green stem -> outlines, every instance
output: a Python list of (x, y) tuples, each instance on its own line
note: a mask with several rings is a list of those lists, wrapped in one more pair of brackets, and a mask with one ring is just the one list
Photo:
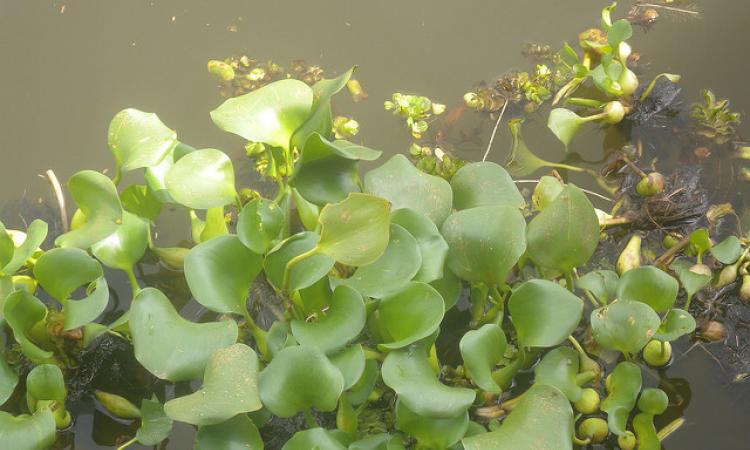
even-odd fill
[(566, 103), (574, 105), (581, 106), (596, 108), (600, 108), (603, 104), (603, 102), (597, 100), (584, 98), (573, 97), (566, 99)]
[(569, 271), (565, 273), (565, 278), (567, 287), (569, 291), (573, 292), (575, 287), (574, 280), (573, 281), (572, 271)]
[(126, 442), (117, 448), (116, 450), (123, 450), (137, 442), (137, 437), (136, 439), (135, 437), (130, 440)]
[(689, 307), (690, 307), (693, 295), (690, 293), (688, 293), (687, 298), (685, 303), (684, 308), (685, 311), (689, 311)]
[(140, 290), (140, 287), (134, 273), (132, 269), (132, 267), (131, 267), (127, 270), (125, 270), (129, 283), (131, 287), (131, 292), (133, 299), (137, 295)]
[(267, 332), (259, 327), (255, 322), (247, 309), (248, 308), (243, 308), (243, 316), (245, 320), (245, 324), (251, 333), (261, 354), (266, 360), (270, 360), (270, 354), (268, 350), (267, 341)]
[(119, 163), (116, 163), (115, 169), (115, 173), (112, 181), (115, 186), (119, 185), (120, 182), (122, 177), (122, 173), (121, 168)]
[(471, 287), (470, 299), (471, 307), (471, 326), (475, 326), (480, 323), (483, 316), (488, 297), (489, 289), (486, 285), (482, 284)]
[(288, 282), (289, 274), (292, 268), (297, 264), (303, 260), (314, 255), (319, 251), (317, 246), (309, 250), (296, 256), (290, 260), (285, 267), (283, 278), (282, 287), (284, 292), (287, 292), (288, 286)]
[(310, 409), (306, 409), (303, 414), (304, 414), (305, 423), (308, 428), (316, 428), (319, 426), (314, 417)]

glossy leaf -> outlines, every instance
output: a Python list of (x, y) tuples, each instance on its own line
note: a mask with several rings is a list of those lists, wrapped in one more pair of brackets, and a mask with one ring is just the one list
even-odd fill
[(465, 412), (473, 402), (475, 398), (475, 392), (465, 388), (448, 386), (439, 381), (428, 360), (424, 344), (419, 344), (412, 348), (397, 350), (388, 354), (382, 366), (382, 375), (384, 383), (396, 392), (400, 401), (410, 410), (421, 416), (438, 419), (448, 419), (453, 418)]
[(113, 234), (91, 246), (91, 253), (106, 266), (126, 271), (131, 270), (132, 266), (142, 258), (148, 245), (149, 235), (149, 225), (146, 220), (134, 214), (124, 211), (122, 218), (122, 223)]
[(241, 413), (245, 413), (261, 409), (262, 405), (258, 393), (257, 379), (258, 375), (258, 359), (256, 353), (249, 347), (239, 342), (230, 346), (216, 350), (208, 360), (204, 374), (202, 387), (194, 393), (167, 401), (164, 406), (165, 413), (174, 420), (200, 426), (219, 424)]
[(570, 402), (578, 402), (581, 398), (582, 390), (575, 381), (579, 371), (579, 357), (576, 351), (567, 347), (559, 347), (552, 350), (544, 356), (534, 369), (535, 377), (534, 383), (547, 385), (555, 387), (567, 397)]
[(620, 362), (609, 376), (608, 387), (609, 395), (601, 402), (601, 410), (609, 414), (608, 419), (610, 430), (617, 435), (623, 435), (626, 431), (625, 427), (629, 412), (636, 406), (636, 400), (641, 389), (642, 382), (641, 369), (636, 365), (629, 362)]
[(688, 312), (681, 309), (671, 309), (666, 315), (653, 338), (662, 341), (673, 341), (684, 335), (692, 333), (696, 327), (695, 319)]
[(220, 313), (233, 313), (244, 316), (247, 312), (246, 303), (251, 284), (262, 269), (262, 257), (247, 248), (236, 235), (227, 235), (218, 237), (202, 243), (191, 249), (185, 258), (184, 265), (185, 277), (189, 287), (196, 300), (205, 307)]
[(275, 415), (282, 417), (289, 417), (313, 407), (320, 411), (333, 411), (337, 406), (339, 397), (344, 390), (344, 378), (340, 371), (333, 365), (319, 348), (304, 346), (293, 346), (285, 348), (275, 355), (271, 362), (261, 373), (259, 379), (260, 396), (264, 406)]
[(557, 284), (548, 280), (534, 279), (524, 283), (515, 290), (508, 301), (508, 307), (513, 324), (516, 330), (519, 344), (528, 347), (550, 347), (558, 345), (565, 340), (575, 329), (580, 321), (583, 310), (583, 304), (582, 300)]
[(292, 189), (293, 198), (300, 220), (305, 228), (306, 230), (314, 231), (317, 227), (318, 223), (318, 219), (320, 212), (320, 208), (316, 205), (310, 202), (301, 195), (298, 190)]
[(135, 436), (139, 443), (146, 446), (156, 445), (166, 439), (170, 434), (172, 429), (173, 421), (165, 414), (163, 405), (158, 400), (155, 395), (152, 398), (143, 400), (141, 406), (141, 425), (138, 429)]
[(150, 167), (145, 170), (144, 178), (149, 189), (153, 194), (157, 200), (163, 203), (176, 203), (169, 193), (166, 184), (166, 175), (178, 160), (190, 153), (196, 151), (196, 149), (183, 143), (178, 143), (165, 157), (159, 164)]
[(282, 211), (275, 202), (261, 198), (251, 200), (247, 205), (245, 205), (238, 217), (237, 230), (237, 234), (241, 242), (248, 248), (259, 255), (264, 254), (269, 249), (270, 245), (280, 232), (284, 221), (284, 215)]
[(445, 304), (445, 310), (447, 311), (456, 305), (463, 291), (463, 283), (448, 267), (444, 267), (443, 272), (443, 277), (430, 283), (430, 285), (438, 291), (443, 299)]
[(127, 211), (138, 216), (148, 220), (155, 220), (159, 215), (162, 209), (162, 203), (157, 197), (155, 193), (146, 185), (133, 184), (125, 189), (120, 193), (120, 197), (123, 208)]
[[(319, 235), (313, 232), (302, 232), (292, 236), (278, 244), (267, 254), (264, 263), (265, 274), (269, 281), (279, 290), (283, 289), (283, 282), (284, 272), (289, 262), (295, 257), (314, 249), (320, 239)], [(291, 291), (300, 290), (311, 286), (326, 276), (336, 262), (332, 257), (318, 253), (301, 260), (290, 268), (287, 288)]]
[(544, 385), (533, 385), (524, 395), (497, 430), (465, 438), (462, 441), (465, 450), (515, 449), (522, 450), (572, 450), (572, 438), (574, 430), (573, 412), (569, 402), (562, 392), (553, 387)]
[(593, 206), (584, 193), (576, 185), (568, 184), (549, 206), (542, 211), (529, 223), (527, 231), (527, 240), (528, 252), (532, 259), (546, 268), (558, 270), (562, 272), (570, 272), (573, 268), (584, 265), (594, 253), (599, 241), (599, 222)]
[(670, 275), (654, 266), (643, 266), (628, 271), (624, 273), (618, 285), (617, 296), (620, 300), (642, 302), (650, 306), (655, 311), (659, 313), (669, 311), (676, 300), (679, 288), (678, 282)]
[(25, 290), (17, 290), (7, 296), (3, 309), (5, 320), (13, 332), (13, 336), (20, 346), (22, 351), (32, 362), (39, 363), (44, 363), (53, 356), (52, 352), (44, 350), (31, 340), (29, 336), (33, 326), (46, 317), (47, 312), (47, 308), (41, 301)]
[(509, 206), (485, 206), (459, 211), (448, 217), (442, 225), (441, 231), (449, 247), (447, 265), (459, 278), (473, 282), (482, 282), (488, 285), (502, 284), (512, 268), (517, 262), (526, 249), (526, 222), (517, 208)]
[(525, 206), (525, 201), (507, 171), (497, 164), (490, 162), (474, 162), (461, 167), (455, 174), (450, 182), (453, 193), (453, 206), (456, 210), (460, 210), (484, 206), (509, 206), (521, 209)]
[(342, 374), (344, 379), (344, 390), (348, 390), (360, 381), (364, 373), (366, 365), (366, 361), (364, 351), (361, 344), (355, 344), (342, 350), (335, 354), (328, 356), (331, 363), (337, 367)]
[(711, 248), (711, 254), (720, 262), (726, 265), (735, 263), (739, 258), (741, 256), (742, 250), (741, 244), (739, 240), (736, 236), (730, 236)]
[[(676, 272), (680, 283), (690, 297), (691, 296), (705, 287), (711, 282), (712, 276), (710, 273), (701, 273), (691, 270), (692, 264), (685, 260), (677, 260), (669, 267)], [(671, 307), (674, 302), (668, 306)]]
[(585, 123), (586, 121), (575, 113), (574, 112), (564, 108), (555, 108), (550, 111), (547, 126), (564, 145), (567, 148), (574, 137)]
[(532, 205), (534, 210), (541, 211), (545, 209), (548, 205), (552, 203), (557, 196), (564, 190), (564, 185), (558, 178), (551, 176), (542, 176), (534, 189), (532, 196)]
[(370, 264), (358, 268), (351, 277), (344, 279), (331, 278), (332, 286), (343, 285), (355, 289), (365, 297), (380, 298), (402, 289), (418, 272), (422, 262), (422, 258), (417, 240), (404, 228), (395, 224), (390, 224), (389, 243), (384, 252), (377, 260)]
[(197, 379), (202, 376), (209, 358), (218, 349), (229, 346), (236, 341), (238, 332), (236, 323), (232, 320), (204, 323), (194, 323), (182, 318), (174, 308), (169, 300), (159, 290), (152, 288), (145, 288), (134, 298), (130, 311), (130, 328), (133, 340), (135, 357), (147, 370), (159, 378), (174, 381)]
[(289, 148), (290, 139), (295, 130), (305, 121), (310, 113), (313, 102), (313, 92), (311, 88), (301, 81), (293, 79), (286, 79), (271, 83), (261, 88), (244, 95), (228, 99), (210, 114), (213, 121), (219, 128), (238, 135), (250, 141), (265, 143), (276, 147)]
[(396, 428), (414, 437), (420, 447), (433, 449), (445, 449), (459, 441), (465, 435), (469, 422), (469, 416), (468, 411), (462, 413), (453, 418), (442, 419), (428, 418), (420, 416), (407, 408), (402, 401), (398, 401), (395, 408), (396, 424)]
[(444, 315), (444, 303), (442, 298), (436, 290), (427, 284), (419, 282), (411, 282), (399, 291), (381, 299), (377, 311), (377, 322), (387, 334), (385, 343), (380, 344), (380, 347), (387, 349), (399, 349), (431, 335), (437, 330)]
[(403, 208), (392, 212), (391, 222), (401, 226), (416, 239), (421, 259), (421, 266), (414, 277), (415, 281), (431, 282), (443, 278), (445, 261), (448, 253), (448, 245), (436, 226), (427, 216), (409, 208)]
[(260, 434), (256, 426), (250, 418), (245, 414), (240, 414), (222, 423), (211, 425), (205, 425), (198, 428), (194, 450), (262, 450), (264, 447)]
[(334, 290), (330, 306), (323, 317), (314, 322), (295, 320), (291, 321), (291, 329), (292, 333), (301, 346), (316, 346), (326, 353), (333, 352), (340, 349), (359, 335), (365, 325), (366, 315), (365, 305), (361, 295), (355, 290), (346, 286), (339, 286)]
[(322, 428), (313, 428), (296, 432), (289, 441), (287, 441), (281, 449), (284, 450), (347, 450), (347, 446), (342, 441), (336, 433)]
[(4, 353), (0, 353), (0, 405), (4, 404), (8, 398), (12, 395), (19, 380), (17, 373), (13, 370), (7, 362), (6, 357)]
[(22, 243), (13, 249), (12, 256), (7, 262), (4, 267), (0, 268), (0, 272), (10, 275), (14, 273), (23, 266), (26, 262), (37, 250), (47, 237), (48, 229), (48, 223), (38, 219), (31, 222), (25, 234), (25, 238)]
[(653, 422), (653, 415), (646, 413), (638, 413), (633, 419), (633, 427), (638, 443), (638, 450), (661, 450), (662, 446), (654, 425)]
[(122, 221), (122, 206), (116, 188), (110, 179), (101, 173), (89, 170), (85, 170), (76, 173), (68, 180), (68, 187), (76, 204), (86, 219), (85, 225), (57, 237), (55, 244), (61, 247), (76, 247), (85, 249), (115, 232)]
[(492, 379), (492, 371), (503, 358), (507, 345), (506, 337), (501, 327), (495, 324), (486, 324), (476, 330), (470, 330), (462, 337), (459, 346), (465, 369), (473, 382), (484, 391), (496, 393), (502, 392), (502, 388)]
[(42, 408), (34, 413), (32, 416), (26, 415), (22, 415), (15, 417), (4, 411), (0, 411), (0, 440), (4, 448), (16, 450), (46, 450), (55, 442), (56, 434), (56, 426), (53, 413), (47, 408)]
[(605, 304), (617, 297), (617, 288), (619, 281), (617, 273), (611, 270), (594, 270), (579, 278), (576, 283), (576, 287), (580, 289), (584, 289), (589, 291), (601, 302)]
[(15, 251), (15, 245), (13, 240), (6, 230), (4, 225), (0, 221), (0, 268), (4, 268), (12, 259)]
[(630, 354), (634, 354), (640, 351), (656, 333), (660, 325), (659, 317), (650, 306), (639, 302), (621, 300), (592, 311), (590, 319), (593, 335), (597, 343), (607, 348)]
[(317, 245), (318, 251), (333, 258), (343, 264), (354, 266), (363, 266), (375, 262), (383, 253), (388, 245), (389, 239), (390, 206), (386, 200), (369, 194), (353, 193), (341, 202), (327, 205), (322, 209), (319, 220), (321, 226), (320, 239)]
[(43, 400), (53, 400), (63, 405), (66, 397), (66, 390), (62, 372), (59, 367), (51, 364), (41, 364), (33, 368), (26, 377), (26, 384), (27, 394), (36, 401)]
[(153, 166), (159, 163), (177, 143), (176, 133), (170, 129), (153, 113), (147, 113), (133, 108), (129, 108), (116, 113), (109, 126), (108, 137), (108, 144), (119, 166), (125, 171), (130, 171), (135, 169)]
[(447, 181), (439, 177), (424, 173), (417, 169), (405, 156), (398, 154), (392, 157), (386, 163), (375, 169), (369, 171), (365, 177), (365, 191), (384, 198), (391, 202), (394, 210), (402, 208), (411, 208), (423, 214), (439, 226), (446, 218), (450, 214), (453, 196), (450, 185)]
[(219, 150), (213, 149), (201, 149), (189, 153), (177, 161), (166, 173), (165, 182), (170, 196), (179, 203), (192, 209), (206, 209), (223, 206), (232, 203), (236, 197), (234, 168), (231, 161), (227, 155)]

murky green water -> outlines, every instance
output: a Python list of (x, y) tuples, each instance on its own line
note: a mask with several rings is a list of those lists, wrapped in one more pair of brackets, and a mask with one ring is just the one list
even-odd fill
[[(0, 0), (0, 145), (0, 203), (21, 198), (49, 198), (48, 184), (36, 175), (52, 168), (63, 181), (80, 168), (111, 169), (112, 159), (106, 147), (107, 126), (114, 113), (128, 106), (155, 112), (194, 147), (218, 147), (236, 156), (242, 152), (242, 141), (216, 129), (207, 113), (222, 101), (212, 79), (205, 71), (206, 60), (242, 53), (286, 63), (298, 57), (325, 67), (328, 74), (340, 73), (354, 63), (361, 66), (357, 75), (370, 95), (370, 100), (356, 105), (345, 99), (338, 104), (361, 122), (360, 142), (388, 153), (406, 152), (411, 139), (396, 120), (382, 109), (382, 103), (393, 91), (418, 92), (450, 105), (460, 102), (464, 92), (480, 79), (489, 80), (510, 69), (530, 66), (519, 51), (525, 41), (547, 42), (555, 46), (595, 23), (600, 9), (606, 2), (595, 0), (542, 1), (518, 0), (455, 1), (415, 0), (346, 1), (154, 0), (25, 0)], [(705, 15), (699, 22), (661, 21), (647, 34), (638, 29), (631, 43), (651, 65), (645, 69), (652, 74), (665, 71), (682, 74), (683, 96), (686, 104), (698, 99), (701, 88), (713, 88), (719, 96), (731, 98), (734, 110), (745, 111), (750, 103), (750, 91), (746, 86), (750, 65), (746, 52), (750, 4), (736, 0), (705, 0), (700, 3)], [(690, 402), (672, 410), (683, 409), (688, 423), (664, 443), (666, 449), (747, 449), (750, 443), (750, 384), (732, 384), (730, 370), (722, 370), (706, 352), (696, 349), (664, 372), (663, 377), (685, 380), (679, 393)], [(90, 449), (112, 444), (119, 434), (133, 432), (98, 413), (80, 416), (69, 448)], [(711, 166), (717, 181), (710, 186), (714, 201), (737, 200), (741, 187), (730, 182), (734, 162), (717, 153)], [(547, 159), (560, 160), (562, 150), (542, 123), (531, 123), (524, 131), (530, 146)], [(576, 150), (595, 159), (601, 152), (603, 134), (590, 127), (576, 142)], [(167, 449), (191, 448), (192, 429), (177, 424)], [(510, 138), (502, 127), (491, 157), (503, 161)], [(478, 144), (462, 152), (466, 159), (481, 159), (485, 144)], [(191, 302), (183, 312), (194, 318), (202, 312)], [(18, 226), (22, 219), (16, 215), (1, 218), (10, 226)], [(593, 186), (591, 180), (579, 179), (582, 184)], [(129, 296), (123, 283), (121, 298)], [(175, 301), (188, 302), (185, 293)], [(487, 122), (483, 140), (492, 126)], [(747, 125), (739, 132), (749, 135)]]

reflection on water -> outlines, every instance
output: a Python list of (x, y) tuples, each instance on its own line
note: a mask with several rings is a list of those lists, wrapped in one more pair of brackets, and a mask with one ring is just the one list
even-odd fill
[[(194, 0), (109, 1), (51, 0), (28, 2), (0, 0), (0, 55), (7, 65), (0, 76), (0, 203), (25, 197), (31, 201), (49, 195), (47, 183), (36, 175), (51, 167), (62, 180), (81, 168), (106, 169), (113, 162), (106, 148), (106, 129), (113, 113), (130, 106), (156, 113), (195, 147), (218, 147), (236, 156), (242, 153), (242, 142), (211, 125), (208, 112), (221, 102), (214, 80), (205, 72), (206, 60), (242, 53), (283, 62), (301, 58), (326, 68), (329, 74), (339, 73), (355, 63), (361, 66), (357, 75), (370, 95), (369, 101), (355, 104), (344, 98), (340, 106), (361, 122), (358, 140), (389, 153), (406, 152), (411, 139), (396, 120), (381, 107), (393, 91), (418, 92), (450, 106), (459, 103), (464, 92), (480, 79), (489, 80), (510, 69), (529, 67), (519, 50), (524, 42), (548, 42), (554, 46), (596, 22), (597, 12), (607, 2), (590, 0), (560, 2), (519, 0), (458, 2), (441, 0), (304, 2), (232, 0), (213, 2)], [(647, 33), (637, 31), (631, 43), (656, 70), (681, 73), (685, 103), (696, 101), (701, 88), (713, 88), (719, 96), (732, 98), (734, 109), (742, 111), (750, 104), (750, 91), (745, 87), (749, 65), (743, 38), (750, 15), (750, 4), (734, 0), (703, 1), (704, 20), (685, 23), (663, 21)], [(750, 397), (747, 384), (729, 384), (730, 375), (721, 371), (707, 353), (694, 349), (690, 358), (681, 359), (661, 376), (679, 389), (688, 423), (664, 444), (667, 449), (747, 448)], [(127, 424), (116, 424), (101, 413), (80, 416), (69, 448), (86, 449), (113, 444), (116, 435), (133, 433)], [(529, 121), (523, 131), (530, 147), (546, 159), (561, 160), (561, 148), (542, 123)], [(715, 154), (715, 182), (711, 187), (717, 200), (736, 199), (740, 187), (729, 183), (732, 161)], [(141, 277), (170, 290), (169, 297), (187, 306), (191, 319), (202, 315), (183, 286), (164, 275), (145, 272)], [(576, 142), (576, 150), (586, 159), (599, 159), (603, 143), (624, 139), (588, 128)], [(462, 157), (480, 160), (492, 123), (482, 123), (479, 142), (462, 146)], [(669, 149), (679, 145), (668, 133), (652, 142), (660, 147), (663, 162), (678, 166)], [(179, 426), (167, 448), (190, 448), (192, 430)], [(502, 161), (511, 138), (502, 126), (490, 159)], [(20, 226), (18, 214), (1, 217), (9, 226)], [(129, 297), (125, 283), (114, 285), (124, 299)], [(575, 181), (591, 187), (589, 178)], [(174, 215), (175, 223), (185, 222), (182, 216)], [(168, 241), (179, 236), (162, 236)]]

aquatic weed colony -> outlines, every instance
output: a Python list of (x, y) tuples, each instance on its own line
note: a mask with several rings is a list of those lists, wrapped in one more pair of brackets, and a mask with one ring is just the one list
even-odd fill
[[(603, 8), (597, 24), (563, 45), (523, 44), (529, 67), (469, 87), (451, 106), (417, 93), (396, 92), (382, 100), (369, 95), (356, 66), (329, 77), (327, 68), (297, 60), (286, 66), (241, 55), (206, 62), (223, 98), (209, 116), (216, 127), (242, 139), (244, 151), (236, 158), (216, 148), (193, 148), (161, 113), (126, 107), (112, 118), (106, 139), (116, 169), (109, 173), (84, 168), (61, 185), (53, 169), (46, 172), (54, 197), (55, 218), (30, 220), (21, 230), (0, 223), (0, 325), (4, 332), (0, 369), (0, 449), (80, 448), (72, 439), (79, 421), (93, 410), (113, 424), (113, 437), (95, 448), (151, 448), (328, 450), (465, 449), (561, 450), (590, 448), (659, 450), (684, 430), (690, 391), (664, 373), (675, 361), (693, 358), (708, 343), (729, 342), (726, 360), (737, 384), (747, 380), (750, 365), (740, 346), (750, 315), (750, 249), (739, 204), (712, 202), (702, 172), (714, 152), (730, 152), (738, 181), (750, 181), (750, 146), (739, 137), (740, 114), (708, 88), (695, 104), (682, 104), (681, 74), (666, 72), (630, 44), (633, 34), (657, 25), (662, 15), (697, 16), (695, 7), (678, 1), (636, 2), (624, 12), (614, 3)], [(383, 118), (413, 142), (390, 157), (357, 141), (361, 124), (335, 103), (344, 96), (354, 102), (383, 102)], [(575, 152), (581, 133), (617, 134), (626, 138), (608, 141), (594, 162)], [(556, 140), (555, 161), (538, 156), (524, 138), (533, 123)], [(675, 165), (657, 149), (665, 140), (689, 147), (689, 164)], [(163, 238), (176, 231), (160, 224), (171, 214), (189, 226), (177, 245)], [(190, 315), (175, 298), (181, 285), (205, 315)], [(473, 159), (466, 158), (460, 147), (479, 141), (483, 151)], [(494, 138), (503, 127), (513, 139), (505, 152)], [(131, 291), (124, 299), (111, 288), (125, 278)]]

